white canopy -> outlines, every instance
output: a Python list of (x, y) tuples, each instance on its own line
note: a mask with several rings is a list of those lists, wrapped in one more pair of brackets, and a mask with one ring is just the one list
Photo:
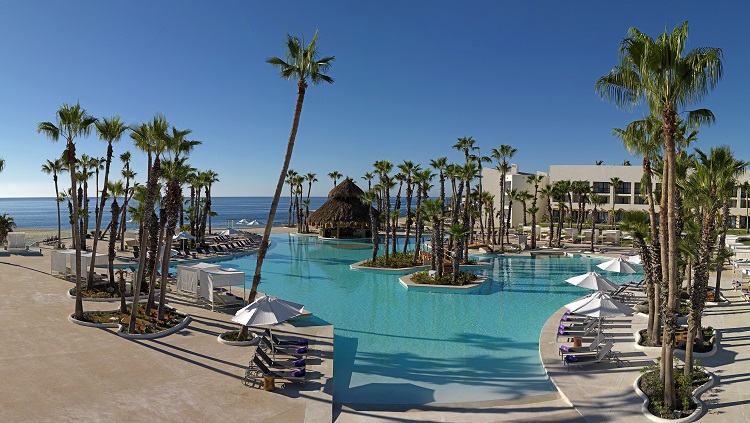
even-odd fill
[(172, 237), (173, 241), (180, 240), (190, 240), (195, 239), (195, 237), (189, 233), (184, 231), (183, 231)]
[(177, 271), (176, 280), (177, 290), (197, 294), (198, 292), (199, 274), (201, 270), (208, 269), (217, 269), (221, 266), (214, 264), (201, 262), (191, 265), (181, 265), (177, 266)]
[(639, 255), (635, 255), (626, 258), (627, 261), (634, 264), (640, 264), (642, 263), (641, 256)]
[[(216, 269), (206, 269), (200, 271), (199, 280), (199, 290), (200, 296), (210, 302), (213, 310), (217, 304), (224, 305), (233, 305), (230, 303), (238, 304), (237, 298), (231, 295), (231, 286), (243, 286), (243, 297), (241, 301), (244, 302), (244, 297), (245, 273), (231, 268), (218, 268)], [(214, 289), (228, 285), (230, 289), (228, 294), (218, 292)]]
[(610, 291), (618, 289), (620, 287), (596, 272), (586, 272), (588, 273), (567, 279), (565, 280), (567, 282), (580, 287), (601, 291)]
[(220, 233), (219, 235), (239, 235), (240, 233), (241, 232), (233, 228), (229, 228), (221, 232)]
[[(91, 263), (93, 252), (82, 252), (81, 257), (82, 275), (84, 272), (88, 272), (90, 261)], [(96, 253), (95, 260), (95, 266), (106, 266), (108, 263), (108, 255), (104, 253)], [(69, 266), (71, 275), (76, 273), (75, 260), (75, 250), (72, 250), (72, 254)]]
[(25, 244), (25, 232), (11, 232), (7, 234), (8, 249), (25, 249), (26, 245)]
[(74, 258), (70, 261), (74, 260), (75, 250), (73, 249), (65, 249), (61, 250), (55, 249), (51, 249), (51, 273), (56, 273), (67, 274), (68, 268), (68, 257), (72, 257)]

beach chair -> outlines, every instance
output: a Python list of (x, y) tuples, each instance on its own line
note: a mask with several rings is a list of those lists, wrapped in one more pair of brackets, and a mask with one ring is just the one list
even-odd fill
[(574, 324), (567, 326), (564, 324), (560, 324), (557, 335), (556, 339), (559, 339), (562, 335), (570, 339), (574, 337), (584, 337), (589, 335), (595, 328), (596, 320), (592, 319), (592, 320), (585, 324)]
[(308, 339), (286, 340), (282, 340), (272, 333), (269, 328), (265, 328), (265, 332), (269, 337), (273, 343), (273, 344), (281, 347), (285, 346), (304, 347), (308, 346)]
[(612, 351), (615, 342), (608, 341), (596, 355), (565, 355), (563, 361), (565, 365), (569, 367), (572, 364), (580, 365), (587, 363), (599, 363), (604, 360), (614, 360), (618, 366), (620, 365), (622, 360), (620, 360), (616, 353)]
[[(297, 370), (278, 370), (274, 369), (273, 371), (267, 367), (263, 361), (256, 355), (252, 360), (250, 367), (256, 367), (264, 377), (271, 377), (287, 381), (293, 383), (298, 383), (304, 385), (306, 372), (306, 369), (302, 368)], [(246, 372), (246, 377), (248, 376), (248, 372)], [(253, 372), (252, 374), (258, 374)]]
[(308, 352), (308, 348), (304, 347), (282, 346), (275, 345), (265, 336), (261, 334), (259, 347), (270, 351), (274, 354), (279, 354), (286, 355), (297, 358), (305, 358)]
[(600, 333), (591, 343), (588, 347), (572, 347), (564, 345), (560, 346), (559, 351), (560, 357), (564, 360), (565, 355), (582, 355), (594, 353), (597, 353), (597, 349), (604, 340), (604, 335)]
[(296, 370), (300, 368), (305, 368), (306, 364), (306, 359), (288, 360), (290, 359), (282, 360), (274, 360), (269, 357), (262, 348), (256, 348), (255, 356), (257, 356), (270, 368), (278, 368), (284, 370)]

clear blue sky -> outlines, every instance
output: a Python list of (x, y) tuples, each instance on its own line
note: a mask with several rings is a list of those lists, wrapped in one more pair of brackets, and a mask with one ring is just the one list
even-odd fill
[[(740, 158), (750, 159), (745, 121), (750, 117), (748, 74), (750, 55), (746, 24), (749, 10), (743, 2), (637, 1), (621, 4), (592, 2), (408, 1), (349, 2), (183, 1), (2, 1), (0, 5), (0, 153), (7, 167), (0, 175), (0, 197), (53, 196), (52, 178), (39, 172), (42, 162), (59, 155), (63, 147), (36, 133), (37, 122), (51, 120), (61, 104), (79, 101), (95, 117), (119, 115), (128, 123), (144, 122), (160, 111), (174, 127), (193, 129), (193, 138), (204, 141), (189, 158), (194, 168), (218, 171), (220, 181), (213, 190), (216, 196), (272, 195), (282, 162), (293, 113), (297, 85), (281, 79), (265, 58), (283, 55), (284, 34), (312, 36), (319, 29), (321, 53), (337, 57), (329, 73), (337, 81), (332, 85), (309, 87), (291, 166), (300, 173), (315, 172), (319, 176), (312, 195), (326, 195), (332, 184), (326, 173), (336, 170), (357, 180), (378, 160), (427, 162), (442, 155), (459, 162), (461, 156), (450, 148), (458, 136), (474, 136), (483, 154), (504, 143), (519, 149), (514, 160), (524, 172), (549, 171), (549, 164), (621, 164), (626, 158), (639, 165), (611, 135), (611, 130), (640, 117), (641, 111), (626, 113), (599, 99), (594, 92), (595, 81), (616, 65), (618, 45), (632, 25), (654, 37), (688, 19), (691, 31), (688, 47), (707, 46), (723, 48), (726, 74), (717, 89), (699, 106), (714, 110), (718, 124), (701, 132), (698, 148), (729, 144)], [(131, 149), (140, 181), (145, 177), (145, 158), (127, 138), (115, 145), (115, 155)], [(106, 144), (93, 137), (78, 142), (78, 152), (103, 157)]]

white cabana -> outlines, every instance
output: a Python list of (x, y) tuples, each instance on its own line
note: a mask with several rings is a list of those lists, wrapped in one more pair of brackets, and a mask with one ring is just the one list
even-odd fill
[[(592, 231), (592, 229), (582, 229), (581, 234), (583, 242), (590, 242)], [(599, 238), (600, 234), (600, 230), (596, 228), (594, 236), (594, 243), (596, 244), (600, 243)]]
[(576, 241), (578, 236), (578, 232), (577, 228), (563, 228), (564, 235), (565, 239)]
[[(91, 262), (93, 254), (92, 252), (81, 252), (81, 263), (82, 269), (81, 274), (84, 275), (88, 272), (89, 266)], [(108, 265), (108, 255), (103, 253), (97, 253), (95, 259), (95, 266), (104, 266)], [(75, 274), (76, 270), (75, 265), (75, 250), (73, 250), (73, 253), (70, 259), (69, 267), (70, 271), (70, 274)]]
[[(199, 287), (200, 297), (210, 302), (212, 311), (217, 307), (243, 305), (245, 300), (245, 273), (234, 269), (224, 268), (200, 270), (199, 280), (200, 284)], [(239, 298), (231, 293), (231, 286), (243, 285), (243, 296)], [(223, 288), (230, 287), (228, 291)]]
[(620, 244), (620, 240), (621, 234), (620, 230), (604, 230), (602, 233), (602, 242), (605, 243), (609, 243), (618, 245)]
[(20, 249), (22, 250), (26, 248), (25, 239), (25, 232), (11, 232), (7, 234), (8, 248), (9, 250), (14, 249)]
[(59, 250), (54, 248), (51, 252), (51, 273), (55, 273), (60, 274), (67, 275), (68, 271), (68, 263), (75, 260), (75, 249), (65, 249)]
[(212, 269), (217, 269), (221, 267), (219, 265), (201, 262), (191, 265), (181, 265), (177, 266), (177, 272), (176, 279), (177, 291), (192, 293), (197, 295), (201, 270)]

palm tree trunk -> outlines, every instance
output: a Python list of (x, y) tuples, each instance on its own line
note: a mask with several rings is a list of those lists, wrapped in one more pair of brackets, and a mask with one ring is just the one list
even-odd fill
[[(269, 240), (274, 218), (284, 183), (284, 179), (290, 163), (300, 119), (305, 93), (307, 86), (303, 79), (298, 84), (298, 94), (295, 109), (292, 127), (289, 138), (284, 161), (274, 195), (268, 217), (261, 244), (258, 251), (255, 271), (251, 291), (247, 302), (253, 302), (257, 294), (257, 288), (261, 281), (261, 275), (262, 265), (269, 246)], [(247, 330), (244, 326), (242, 330)]]
[(664, 405), (670, 409), (674, 409), (676, 397), (672, 362), (674, 351), (676, 320), (676, 310), (678, 305), (677, 260), (677, 243), (675, 198), (676, 200), (675, 161), (676, 156), (674, 135), (676, 114), (670, 107), (666, 107), (663, 117), (665, 140), (665, 157), (668, 171), (667, 196), (667, 256), (668, 263), (667, 268), (668, 297), (664, 323), (663, 362), (664, 370)]
[[(97, 251), (97, 246), (100, 234), (103, 211), (106, 204), (108, 179), (113, 151), (111, 142), (108, 143), (105, 168), (104, 183), (102, 190), (100, 202), (97, 195), (97, 207), (96, 220), (95, 235), (92, 248), (93, 253), (88, 275), (88, 289), (91, 289), (93, 282), (94, 267), (96, 261), (95, 259)], [(97, 189), (98, 187), (98, 165), (97, 167)]]
[(70, 170), (71, 184), (71, 189), (72, 217), (72, 243), (76, 251), (75, 256), (75, 281), (76, 285), (75, 318), (79, 320), (83, 320), (82, 292), (81, 273), (81, 249), (78, 240), (80, 235), (78, 229), (78, 201), (76, 189), (76, 183), (75, 166), (76, 158), (75, 145), (72, 141), (72, 139), (68, 139), (67, 145), (68, 157), (68, 165)]
[[(714, 299), (716, 302), (720, 302), (721, 286), (721, 276), (723, 268), (723, 263), (724, 259), (721, 254), (717, 254), (716, 267), (716, 275), (714, 291)], [(728, 229), (729, 215), (729, 203), (727, 200), (722, 209), (722, 213), (721, 230), (718, 245), (722, 248), (724, 248), (726, 240), (726, 233)]]
[(403, 253), (406, 254), (408, 248), (412, 223), (411, 209), (412, 193), (413, 195), (411, 179), (407, 179), (406, 196), (406, 227), (405, 238), (404, 242)]
[(60, 249), (61, 247), (61, 214), (59, 196), (58, 178), (55, 172), (54, 177), (55, 189), (55, 199), (57, 207), (58, 234), (57, 243), (57, 248)]

